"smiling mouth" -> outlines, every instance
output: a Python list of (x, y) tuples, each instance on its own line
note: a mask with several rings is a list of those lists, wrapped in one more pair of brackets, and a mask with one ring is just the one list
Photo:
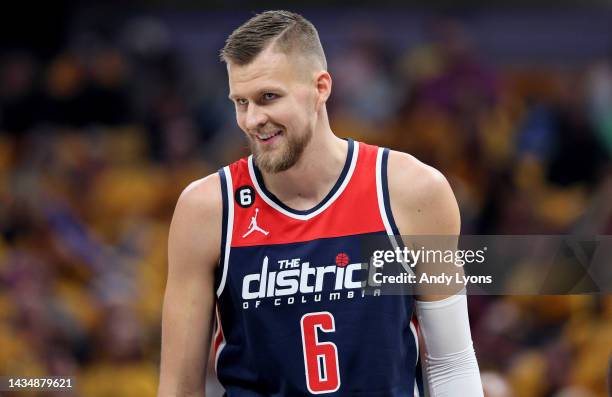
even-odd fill
[(273, 133), (261, 134), (255, 134), (259, 141), (260, 140), (265, 142), (281, 134), (283, 132), (280, 130), (277, 131)]

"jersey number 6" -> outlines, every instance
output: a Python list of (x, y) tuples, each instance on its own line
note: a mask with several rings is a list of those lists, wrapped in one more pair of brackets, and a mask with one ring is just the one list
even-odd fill
[(309, 391), (314, 394), (330, 393), (338, 390), (340, 386), (340, 380), (338, 362), (338, 353), (336, 345), (331, 342), (318, 342), (318, 331), (329, 332), (335, 332), (335, 324), (333, 315), (328, 312), (315, 312), (303, 315), (301, 322), (301, 330), (303, 351), (306, 374), (306, 382)]

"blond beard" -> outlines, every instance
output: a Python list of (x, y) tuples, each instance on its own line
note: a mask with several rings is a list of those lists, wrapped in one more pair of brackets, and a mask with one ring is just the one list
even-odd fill
[(298, 162), (311, 139), (313, 134), (311, 130), (300, 136), (294, 136), (284, 135), (284, 143), (274, 150), (260, 150), (253, 137), (248, 139), (250, 149), (252, 153), (256, 165), (263, 171), (267, 173), (276, 173), (286, 171)]

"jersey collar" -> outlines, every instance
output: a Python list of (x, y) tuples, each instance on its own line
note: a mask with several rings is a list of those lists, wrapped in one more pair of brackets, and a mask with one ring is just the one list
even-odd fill
[(320, 203), (308, 210), (296, 210), (286, 205), (265, 187), (262, 174), (254, 162), (252, 154), (248, 158), (248, 167), (250, 176), (257, 192), (265, 202), (278, 211), (289, 217), (300, 220), (307, 220), (319, 214), (332, 204), (341, 194), (348, 184), (354, 171), (356, 165), (358, 154), (358, 143), (349, 138), (347, 138), (348, 148), (347, 157), (341, 173), (338, 179), (330, 191)]

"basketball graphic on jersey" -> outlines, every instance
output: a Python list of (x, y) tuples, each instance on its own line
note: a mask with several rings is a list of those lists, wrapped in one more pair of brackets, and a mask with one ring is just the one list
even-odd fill
[(336, 256), (335, 261), (336, 265), (339, 267), (343, 267), (347, 266), (349, 262), (349, 258), (347, 254), (345, 253), (340, 253)]

